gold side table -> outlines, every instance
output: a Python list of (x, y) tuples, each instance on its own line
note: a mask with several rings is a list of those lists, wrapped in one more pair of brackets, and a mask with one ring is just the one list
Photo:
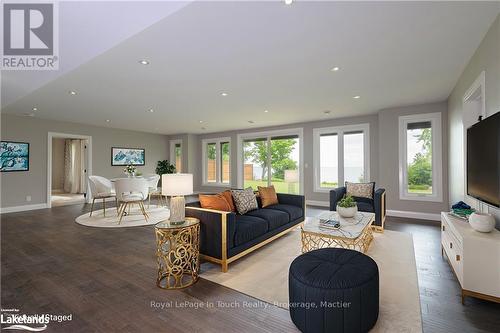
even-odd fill
[(155, 229), (157, 250), (156, 250), (158, 269), (157, 286), (164, 289), (180, 289), (188, 287), (197, 282), (199, 275), (199, 244), (200, 222), (197, 218), (186, 217), (185, 223), (179, 224), (172, 224), (167, 220), (156, 224)]

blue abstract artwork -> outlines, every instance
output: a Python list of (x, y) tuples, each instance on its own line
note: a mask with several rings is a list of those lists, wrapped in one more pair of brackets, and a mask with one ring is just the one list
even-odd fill
[(145, 165), (145, 149), (131, 148), (122, 148), (112, 147), (112, 166), (136, 165)]
[(0, 172), (23, 171), (29, 171), (29, 143), (20, 142), (0, 141)]

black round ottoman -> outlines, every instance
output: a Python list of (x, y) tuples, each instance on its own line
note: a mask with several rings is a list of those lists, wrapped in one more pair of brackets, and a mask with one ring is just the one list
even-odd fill
[(338, 248), (324, 248), (303, 254), (296, 258), (292, 263), (289, 270), (289, 290), (290, 312), (291, 318), (295, 325), (303, 332), (319, 333), (324, 332), (367, 332), (374, 326), (378, 318), (379, 308), (379, 275), (377, 265), (373, 259), (357, 251)]

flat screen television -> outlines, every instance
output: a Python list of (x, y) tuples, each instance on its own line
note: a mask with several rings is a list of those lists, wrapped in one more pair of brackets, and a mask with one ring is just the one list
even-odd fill
[(495, 114), (490, 116), (468, 128), (467, 133), (467, 194), (484, 202), (493, 206), (500, 207), (500, 111)]

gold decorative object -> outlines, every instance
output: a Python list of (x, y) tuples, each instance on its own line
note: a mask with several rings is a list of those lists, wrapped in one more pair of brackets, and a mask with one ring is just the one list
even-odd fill
[(172, 224), (168, 221), (161, 222), (155, 225), (157, 252), (156, 250), (158, 269), (157, 286), (164, 289), (180, 289), (188, 287), (197, 282), (199, 275), (199, 243), (200, 223), (198, 219), (188, 217), (183, 224)]
[(319, 226), (319, 219), (310, 218), (301, 229), (301, 234), (302, 252), (305, 253), (317, 249), (328, 247), (337, 247), (356, 250), (361, 252), (366, 253), (373, 238), (373, 233), (372, 224), (374, 220), (374, 214), (370, 213), (361, 213), (366, 216), (362, 222), (365, 224), (359, 235), (352, 237), (342, 232), (342, 227), (338, 230), (321, 229)]

